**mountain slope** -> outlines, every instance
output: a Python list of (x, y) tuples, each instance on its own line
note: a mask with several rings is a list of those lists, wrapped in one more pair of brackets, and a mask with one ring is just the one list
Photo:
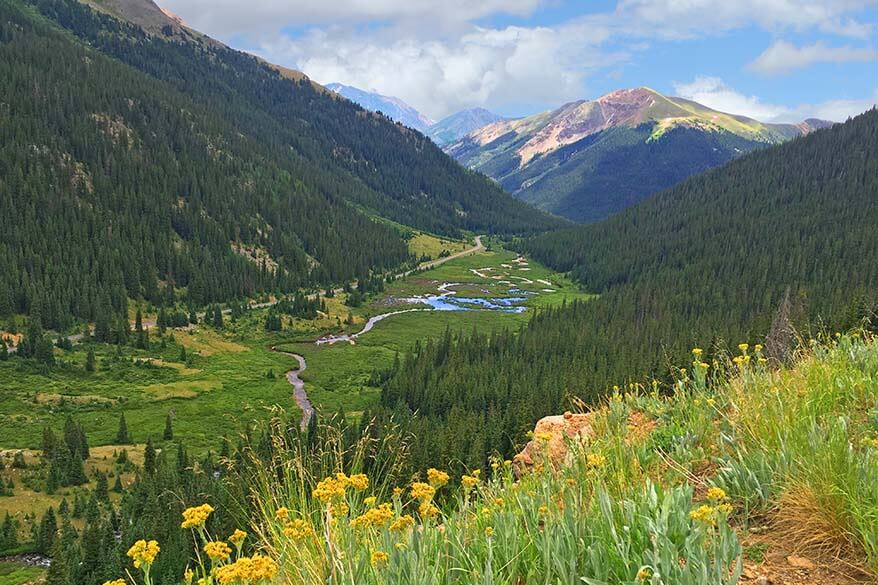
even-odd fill
[(555, 110), (522, 119), (495, 123), (471, 133), (455, 144), (446, 146), (446, 151), (463, 163), (496, 179), (507, 191), (546, 210), (580, 221), (599, 220), (683, 179), (729, 161), (743, 153), (803, 135), (828, 124), (814, 120), (797, 125), (768, 125), (748, 118), (715, 111), (688, 100), (666, 97), (646, 87), (613, 92), (595, 101), (573, 102)]
[(329, 89), (350, 100), (364, 108), (373, 112), (381, 112), (389, 118), (404, 125), (424, 133), (435, 122), (398, 98), (387, 96), (338, 83), (332, 83), (325, 86)]
[(878, 307), (878, 164), (878, 111), (872, 111), (851, 121), (786, 144), (757, 151), (660, 194), (603, 222), (539, 236), (523, 242), (523, 251), (557, 269), (570, 272), (596, 299), (549, 309), (533, 317), (519, 333), (451, 335), (422, 347), (417, 356), (399, 365), (382, 388), (382, 414), (407, 423), (416, 436), (434, 438), (421, 443), (413, 454), (420, 466), (462, 461), (464, 465), (479, 466), (490, 449), (508, 457), (537, 418), (567, 409), (570, 396), (595, 404), (616, 385), (657, 381), (669, 384), (688, 375), (677, 368), (692, 362), (691, 348), (703, 348), (702, 360), (712, 369), (726, 361), (725, 349), (741, 342), (765, 344), (763, 356), (784, 362), (795, 343), (795, 328), (804, 338), (854, 327)]
[(125, 312), (128, 298), (144, 298), (157, 304), (169, 301), (174, 289), (196, 304), (348, 280), (393, 267), (410, 260), (399, 230), (373, 221), (374, 214), (429, 231), (452, 234), (462, 229), (500, 231), (547, 227), (555, 223), (508, 197), (484, 179), (462, 169), (426, 139), (315, 88), (310, 82), (290, 80), (256, 59), (197, 38), (167, 40), (68, 0), (39, 0), (28, 5), (11, 0), (0, 0), (0, 112), (0, 216), (0, 315), (38, 311), (47, 327), (66, 328), (74, 317), (92, 319), (101, 311)]
[(426, 134), (434, 140), (440, 146), (458, 141), (466, 135), (487, 125), (505, 120), (504, 118), (483, 108), (472, 108), (455, 113), (437, 122), (428, 128)]

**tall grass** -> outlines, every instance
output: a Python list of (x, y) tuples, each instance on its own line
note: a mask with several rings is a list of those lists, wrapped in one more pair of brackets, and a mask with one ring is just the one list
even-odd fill
[(801, 355), (795, 367), (775, 370), (748, 348), (726, 364), (713, 364), (710, 376), (697, 357), (692, 375), (683, 372), (669, 393), (634, 385), (610, 397), (593, 416), (594, 438), (569, 443), (570, 455), (561, 470), (538, 455), (546, 437), (534, 437), (536, 463), (530, 473), (516, 479), (509, 461), (494, 461), (489, 472), (450, 478), (436, 469), (421, 477), (403, 478), (407, 439), (387, 428), (381, 434), (367, 427), (353, 443), (337, 425), (329, 424), (303, 440), (294, 428), (274, 420), (270, 444), (248, 466), (255, 512), (252, 527), (264, 552), (278, 563), (274, 582), (288, 584), (548, 585), (565, 584), (737, 584), (742, 571), (742, 551), (735, 531), (752, 523), (767, 523), (785, 544), (845, 570), (878, 575), (878, 345), (853, 335), (840, 336)]

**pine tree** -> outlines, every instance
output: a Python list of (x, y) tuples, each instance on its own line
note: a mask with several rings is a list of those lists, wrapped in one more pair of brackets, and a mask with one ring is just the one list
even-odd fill
[(144, 470), (147, 475), (153, 475), (156, 470), (156, 451), (153, 445), (153, 443), (150, 436), (147, 442), (144, 453)]
[(143, 325), (142, 310), (138, 307), (135, 318), (135, 347), (139, 349), (147, 349), (148, 345), (148, 340)]
[(164, 307), (161, 307), (158, 313), (156, 323), (160, 334), (162, 337), (165, 333), (168, 325), (167, 320), (167, 315)]
[(109, 501), (108, 479), (105, 473), (98, 471), (96, 475), (96, 484), (94, 493), (96, 498), (100, 501), (105, 502)]
[(96, 368), (96, 361), (95, 354), (93, 348), (89, 348), (86, 358), (85, 367), (85, 372), (94, 372)]
[(9, 551), (16, 548), (18, 545), (18, 528), (7, 510), (2, 525), (0, 525), (0, 551)]
[(163, 434), (163, 438), (165, 441), (169, 441), (173, 439), (172, 417), (170, 412), (166, 415), (165, 428)]
[(58, 527), (55, 513), (53, 508), (50, 506), (41, 519), (36, 544), (37, 552), (47, 555), (52, 551), (55, 541)]
[(122, 445), (131, 444), (131, 439), (128, 432), (127, 425), (124, 413), (120, 415), (117, 433), (115, 443)]

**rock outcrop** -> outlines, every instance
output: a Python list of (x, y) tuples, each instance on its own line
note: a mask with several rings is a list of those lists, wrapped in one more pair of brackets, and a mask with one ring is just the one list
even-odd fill
[(562, 415), (547, 416), (539, 420), (535, 428), (533, 438), (513, 460), (513, 470), (517, 477), (530, 470), (538, 463), (547, 461), (556, 469), (564, 465), (569, 455), (571, 443), (579, 441), (586, 441), (595, 435), (592, 424), (596, 413), (575, 414), (567, 412)]

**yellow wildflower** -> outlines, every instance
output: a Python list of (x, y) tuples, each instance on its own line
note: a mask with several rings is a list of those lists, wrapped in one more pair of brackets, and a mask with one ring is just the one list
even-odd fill
[(494, 499), (494, 504), (499, 508), (500, 508), (504, 507), (505, 503), (504, 499), (502, 498), (498, 497)]
[(427, 474), (429, 484), (435, 488), (439, 488), (447, 484), (449, 480), (449, 475), (442, 471), (438, 470), (434, 468), (429, 468)]
[(371, 553), (371, 564), (376, 568), (382, 568), (386, 565), (389, 560), (389, 556), (385, 551), (376, 550)]
[(690, 512), (690, 516), (694, 521), (708, 525), (716, 525), (715, 514), (715, 509), (712, 507), (707, 505), (703, 505), (698, 508)]
[(145, 565), (147, 567), (152, 564), (160, 550), (158, 542), (154, 540), (147, 541), (143, 540), (139, 540), (127, 551), (127, 556), (132, 559), (134, 567), (138, 569)]
[(107, 581), (102, 584), (104, 585), (127, 585), (125, 580), (123, 579), (115, 579), (117, 580)]
[(215, 509), (207, 503), (199, 506), (188, 508), (182, 512), (183, 520), (181, 528), (185, 529), (203, 526), (209, 516)]
[(286, 536), (295, 540), (302, 540), (316, 533), (310, 523), (302, 519), (294, 519), (286, 524), (283, 531)]
[(428, 501), (425, 501), (420, 504), (419, 509), (419, 514), (422, 518), (426, 519), (433, 518), (438, 516), (439, 512), (438, 508)]
[(342, 477), (328, 477), (320, 481), (312, 492), (313, 496), (325, 504), (336, 498), (342, 498), (344, 497), (348, 479), (344, 474), (337, 474)]
[(758, 353), (762, 351), (763, 349), (763, 345), (761, 344), (756, 344), (754, 347), (754, 351)]
[(368, 510), (361, 515), (351, 520), (350, 525), (353, 528), (359, 528), (380, 527), (386, 524), (393, 516), (393, 512), (389, 503), (384, 503), (379, 506)]
[(492, 538), (494, 531), (493, 527), (489, 526), (485, 528), (484, 532), (486, 537), (488, 538)]
[(747, 352), (749, 348), (749, 344), (747, 343), (742, 343), (738, 345), (738, 349), (743, 353)]
[(535, 434), (535, 438), (540, 441), (545, 442), (547, 443), (551, 441), (552, 437), (552, 434), (548, 432), (540, 432)]
[(606, 462), (606, 457), (601, 454), (597, 453), (589, 453), (586, 457), (586, 462), (588, 467), (592, 469), (596, 469), (600, 468), (604, 466)]
[(232, 535), (227, 539), (231, 542), (236, 546), (240, 546), (247, 536), (247, 533), (237, 528)]
[(397, 550), (402, 550), (406, 548), (406, 544), (402, 542), (398, 542), (394, 545)]
[(398, 487), (394, 487), (392, 493), (394, 498), (397, 498), (401, 496), (403, 491), (402, 489)]
[(431, 500), (435, 494), (435, 488), (428, 484), (421, 482), (416, 482), (412, 484), (411, 491), (411, 497), (425, 501)]
[(728, 503), (717, 505), (716, 510), (727, 516), (733, 511), (733, 507), (732, 505)]
[(231, 554), (231, 549), (225, 542), (219, 541), (213, 541), (211, 542), (207, 542), (204, 546), (204, 551), (212, 561), (217, 562), (228, 560)]
[(540, 515), (547, 515), (549, 511), (549, 508), (545, 505), (543, 505), (539, 507), (538, 512)]
[(254, 553), (253, 557), (242, 557), (238, 559), (233, 563), (221, 567), (216, 570), (216, 579), (223, 585), (228, 585), (235, 582), (243, 582), (256, 583), (262, 581), (269, 581), (273, 579), (277, 572), (278, 568), (275, 561), (267, 557), (262, 556)]
[(363, 474), (356, 474), (349, 477), (349, 484), (356, 490), (361, 492), (366, 490), (368, 488), (369, 482), (367, 475)]
[(701, 348), (697, 348), (697, 347), (692, 349), (692, 354), (697, 357), (701, 356), (703, 354), (703, 350)]
[(471, 489), (479, 483), (479, 479), (474, 475), (463, 475), (461, 479), (461, 483), (465, 489)]
[(406, 514), (399, 517), (390, 525), (390, 530), (395, 531), (401, 532), (414, 525), (414, 518), (410, 515)]
[(377, 499), (375, 496), (371, 496), (364, 499), (364, 505), (368, 507), (370, 507), (374, 506), (377, 501)]
[(194, 577), (194, 573), (192, 569), (187, 567), (187, 568), (184, 572), (184, 580), (187, 585), (191, 583)]
[(289, 512), (288, 508), (284, 507), (280, 507), (275, 513), (275, 517), (279, 520), (286, 520), (289, 516)]
[(643, 567), (637, 572), (636, 579), (639, 581), (645, 581), (652, 577), (652, 571), (647, 567)]
[(717, 503), (725, 501), (727, 497), (726, 492), (722, 488), (718, 487), (711, 487), (707, 492), (707, 498), (711, 501)]

